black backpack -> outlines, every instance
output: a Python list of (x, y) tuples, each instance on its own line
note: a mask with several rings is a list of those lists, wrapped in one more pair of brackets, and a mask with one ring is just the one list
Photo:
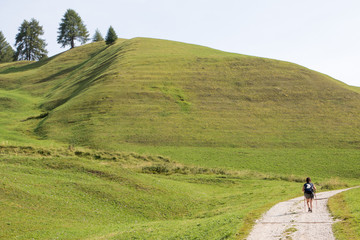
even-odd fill
[(305, 193), (312, 194), (313, 192), (313, 184), (311, 183), (305, 183), (304, 185), (304, 189)]

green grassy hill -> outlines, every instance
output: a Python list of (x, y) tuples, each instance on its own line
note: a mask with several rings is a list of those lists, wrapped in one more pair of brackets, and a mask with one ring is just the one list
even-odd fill
[(301, 181), (309, 175), (322, 190), (360, 184), (359, 176), (360, 168), (360, 91), (322, 74), (292, 63), (219, 51), (205, 47), (177, 42), (143, 38), (119, 39), (113, 46), (106, 46), (104, 42), (87, 44), (39, 62), (19, 62), (0, 64), (0, 217), (1, 239), (47, 239), (51, 238), (72, 239), (231, 239), (244, 237), (251, 227), (253, 220), (274, 203), (301, 194)]
[(136, 38), (128, 40), (120, 40), (115, 45), (107, 47), (102, 43), (93, 43), (71, 50), (42, 62), (4, 66), (0, 72), (0, 86), (6, 89), (20, 89), (32, 95), (43, 97), (38, 106), (38, 112), (50, 112), (47, 117), (37, 122), (32, 131), (44, 139), (54, 139), (67, 143), (103, 149), (108, 148), (116, 149), (125, 143), (152, 145), (183, 146), (250, 147), (314, 147), (356, 148), (359, 144), (360, 134), (360, 94), (347, 86), (327, 76), (291, 63), (274, 60), (228, 53), (199, 46), (163, 40)]

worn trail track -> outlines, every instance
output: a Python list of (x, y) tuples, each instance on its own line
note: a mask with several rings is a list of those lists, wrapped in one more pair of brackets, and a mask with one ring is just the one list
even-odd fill
[(334, 222), (327, 208), (327, 202), (330, 197), (336, 194), (351, 189), (347, 189), (337, 190), (325, 192), (317, 193), (317, 200), (313, 201), (313, 212), (311, 213), (305, 211), (304, 204), (304, 198), (303, 196), (279, 203), (274, 206), (259, 219), (247, 239), (250, 240), (265, 240), (282, 239), (305, 240), (335, 240), (332, 230), (332, 225)]

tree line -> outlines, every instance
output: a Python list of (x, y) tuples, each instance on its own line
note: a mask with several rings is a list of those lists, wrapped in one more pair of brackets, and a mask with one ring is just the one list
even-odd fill
[[(46, 49), (47, 44), (41, 37), (44, 33), (43, 28), (36, 19), (32, 18), (30, 21), (24, 20), (18, 30), (18, 32), (15, 38), (15, 46), (16, 50), (14, 50), (6, 40), (2, 32), (0, 30), (0, 63), (21, 60), (35, 61), (47, 58), (48, 51)], [(61, 44), (61, 47), (70, 46), (70, 50), (75, 47), (75, 41), (78, 41), (83, 44), (90, 40), (88, 31), (80, 16), (73, 9), (68, 9), (61, 20), (58, 30), (57, 43)], [(110, 26), (105, 39), (106, 44), (109, 45), (113, 44), (118, 38), (112, 26)], [(92, 39), (93, 42), (104, 41), (104, 39), (99, 30), (97, 29)]]

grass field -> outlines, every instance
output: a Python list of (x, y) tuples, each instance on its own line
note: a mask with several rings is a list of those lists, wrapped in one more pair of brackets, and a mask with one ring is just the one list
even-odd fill
[(351, 240), (360, 239), (360, 205), (359, 203), (360, 189), (356, 188), (337, 195), (329, 200), (329, 207), (335, 218), (341, 220), (333, 225), (333, 230), (335, 235), (337, 239), (342, 240)]
[(211, 169), (206, 172), (205, 168), (193, 170), (176, 165), (181, 173), (169, 172), (149, 172), (149, 166), (167, 163), (168, 165), (176, 163), (162, 157), (122, 153), (109, 155), (102, 153), (89, 154), (89, 152), (62, 150), (47, 150), (23, 147), (9, 148), (3, 147), (1, 157), (1, 206), (1, 239), (57, 239), (102, 239), (179, 239), (219, 239), (233, 238), (238, 234), (248, 231), (243, 220), (257, 213), (259, 208), (263, 209), (278, 201), (294, 196), (299, 191), (298, 183), (278, 180), (269, 181), (244, 173), (232, 174)]
[[(255, 218), (278, 201), (301, 195), (301, 183), (308, 175), (323, 190), (359, 185), (360, 160), (360, 92), (358, 88), (348, 86), (325, 75), (288, 62), (229, 53), (194, 45), (156, 39), (136, 38), (131, 40), (120, 39), (110, 47), (101, 42), (84, 45), (39, 62), (19, 62), (0, 64), (0, 215), (1, 239), (228, 239), (242, 239), (249, 231)], [(359, 198), (359, 191), (355, 190), (340, 196), (347, 203), (350, 214), (356, 217), (357, 205), (353, 199)], [(359, 232), (359, 226), (354, 226), (352, 231)]]
[[(66, 239), (242, 239), (250, 230), (254, 220), (275, 203), (301, 194), (302, 179), (285, 173), (279, 174), (263, 173), (246, 170), (238, 170), (185, 165), (163, 156), (121, 152), (109, 152), (78, 149), (3, 146), (0, 148), (1, 196), (0, 226), (3, 230), (0, 239), (47, 239), (51, 238)], [(338, 181), (324, 181), (316, 183), (319, 189), (329, 189), (343, 187)], [(356, 203), (357, 192), (353, 196)], [(340, 181), (346, 181), (344, 177)], [(359, 181), (353, 178), (353, 182)]]
[(278, 148), (280, 149), (272, 148), (228, 148), (194, 147), (136, 146), (131, 146), (127, 145), (122, 148), (144, 154), (160, 154), (168, 156), (177, 161), (186, 164), (193, 164), (204, 167), (215, 167), (236, 170), (250, 170), (257, 172), (284, 175), (292, 175), (306, 178), (306, 176), (315, 176), (322, 179), (336, 178), (347, 179), (358, 179), (360, 166), (360, 152), (356, 149), (326, 149)]

